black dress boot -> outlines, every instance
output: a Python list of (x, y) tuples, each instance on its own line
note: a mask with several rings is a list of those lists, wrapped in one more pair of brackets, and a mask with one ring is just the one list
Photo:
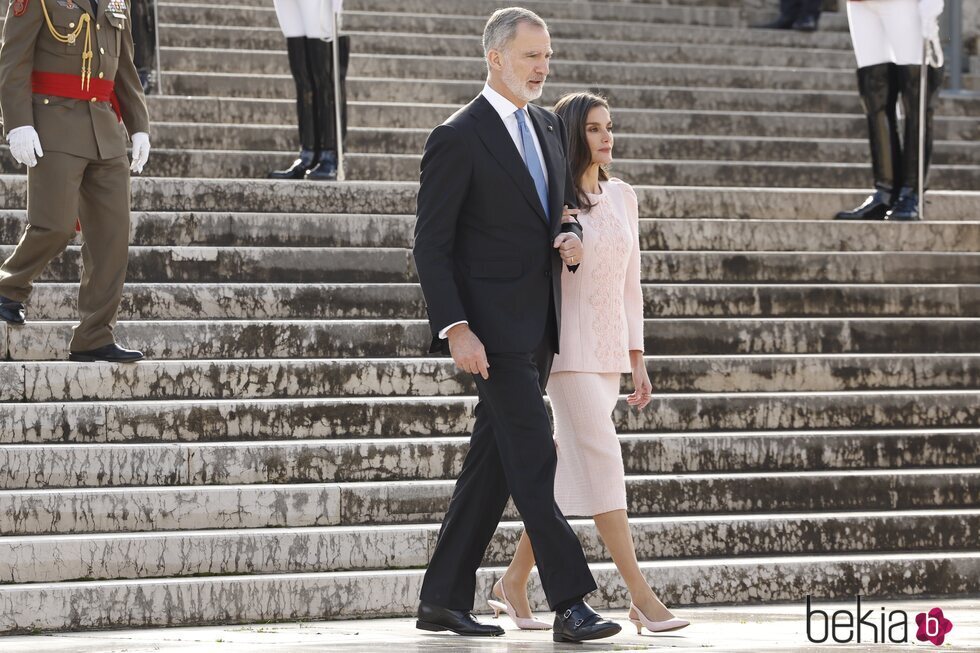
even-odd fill
[(895, 64), (886, 63), (857, 69), (859, 94), (867, 117), (875, 191), (862, 205), (851, 211), (841, 211), (834, 217), (838, 220), (883, 220), (895, 200), (896, 182), (900, 172), (901, 147), (898, 136), (896, 109), (899, 88)]
[[(917, 65), (897, 66), (897, 72), (905, 118), (904, 142), (900, 180), (902, 188), (895, 206), (886, 216), (886, 220), (903, 221), (915, 221), (920, 219), (918, 170), (919, 164), (919, 142), (920, 102), (921, 67)], [(942, 84), (944, 69), (929, 67), (927, 75), (924, 156), (924, 181), (927, 181), (933, 141), (932, 125), (935, 97)]]
[(314, 105), (314, 83), (308, 66), (306, 52), (307, 37), (287, 38), (287, 50), (290, 69), (295, 83), (297, 95), (297, 112), (301, 150), (297, 159), (287, 169), (270, 172), (268, 177), (272, 179), (303, 179), (309, 169), (316, 165), (317, 157), (316, 146), (317, 138)]
[(335, 180), (337, 176), (337, 131), (335, 111), (339, 104), (342, 138), (346, 138), (347, 125), (346, 80), (350, 51), (350, 38), (342, 35), (339, 42), (340, 50), (340, 96), (339, 101), (335, 98), (333, 72), (333, 42), (316, 39), (307, 39), (307, 51), (308, 63), (314, 82), (314, 112), (316, 119), (318, 140), (317, 149), (320, 153), (315, 165), (308, 171), (307, 179), (323, 181)]
[(23, 303), (0, 295), (0, 318), (6, 322), (15, 325), (23, 325), (26, 320), (26, 311)]

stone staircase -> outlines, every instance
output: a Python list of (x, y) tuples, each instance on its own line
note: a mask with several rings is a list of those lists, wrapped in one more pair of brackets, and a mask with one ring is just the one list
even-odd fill
[[(118, 332), (121, 342), (144, 349), (151, 360), (132, 366), (65, 363), (80, 257), (76, 247), (49, 266), (28, 307), (30, 325), (0, 332), (0, 632), (408, 615), (414, 609), (419, 582), (465, 450), (475, 389), (446, 359), (423, 356), (428, 332), (410, 255), (418, 160), (427, 131), (479, 91), (482, 66), (478, 33), (495, 2), (465, 0), (348, 0), (345, 26), (352, 34), (350, 173), (347, 184), (284, 183), (255, 179), (290, 160), (296, 147), (291, 84), (273, 11), (265, 0), (221, 0), (207, 4), (160, 3), (165, 95), (150, 98), (154, 147), (146, 178), (135, 179), (131, 263)], [(640, 198), (648, 362), (658, 396), (644, 413), (617, 408), (637, 547), (654, 588), (673, 605), (873, 596), (959, 595), (977, 591), (980, 572), (980, 99), (941, 99), (929, 223), (840, 225), (826, 218), (862, 199), (870, 172), (844, 19), (831, 12), (815, 35), (748, 30), (743, 25), (767, 17), (732, 0), (665, 0), (656, 2), (525, 2), (550, 21), (557, 54), (545, 101), (569, 89), (600, 87), (611, 99), (618, 132), (616, 173), (635, 184)], [(25, 182), (4, 150), (0, 180), (0, 256), (6, 256), (23, 229)], [(624, 591), (590, 520), (574, 520), (601, 586), (594, 605), (624, 606)], [(480, 594), (506, 562), (521, 528), (512, 508), (487, 554)]]

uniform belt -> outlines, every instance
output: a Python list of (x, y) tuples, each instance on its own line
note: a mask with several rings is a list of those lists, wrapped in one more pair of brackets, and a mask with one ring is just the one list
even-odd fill
[(83, 90), (80, 85), (81, 77), (77, 75), (35, 71), (32, 74), (32, 93), (40, 95), (47, 95), (71, 99), (84, 100), (95, 102), (109, 102), (118, 118), (122, 122), (121, 109), (117, 95), (114, 89), (114, 81), (101, 79), (91, 79), (89, 90)]

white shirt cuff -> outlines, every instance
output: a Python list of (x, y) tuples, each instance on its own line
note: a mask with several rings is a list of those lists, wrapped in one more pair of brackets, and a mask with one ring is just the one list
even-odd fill
[(451, 324), (441, 330), (438, 335), (440, 339), (447, 339), (447, 334), (450, 329), (455, 326), (461, 324), (468, 324), (468, 321), (464, 320), (463, 321), (459, 321)]

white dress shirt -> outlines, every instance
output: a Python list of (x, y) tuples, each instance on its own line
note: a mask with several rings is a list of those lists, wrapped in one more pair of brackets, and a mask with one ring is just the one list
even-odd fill
[[(482, 94), (496, 111), (512, 139), (517, 150), (522, 159), (526, 161), (522, 147), (519, 124), (516, 115), (517, 111), (523, 111), (525, 121), (530, 132), (533, 143), (545, 177), (546, 183), (548, 183), (548, 171), (544, 155), (533, 123), (526, 106), (521, 109), (495, 90), (487, 83), (483, 89)], [(448, 330), (459, 324), (467, 324), (468, 322), (464, 320), (449, 325), (439, 332), (440, 339), (446, 339)]]

